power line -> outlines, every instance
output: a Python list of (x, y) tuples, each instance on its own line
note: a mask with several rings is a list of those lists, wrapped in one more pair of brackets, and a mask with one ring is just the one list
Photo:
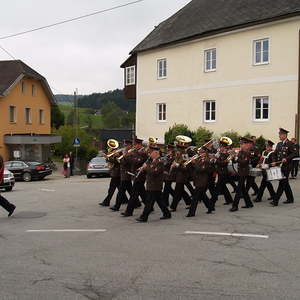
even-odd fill
[(2, 46), (0, 44), (0, 49), (2, 50), (9, 56), (13, 59), (16, 60), (16, 58), (7, 50)]
[(77, 17), (76, 17), (62, 21), (47, 25), (17, 33), (4, 36), (0, 37), (0, 40), (2, 40), (18, 36), (37, 31), (56, 26), (75, 21), (85, 18), (93, 16), (99, 14), (107, 12), (118, 9), (135, 4), (141, 2), (146, 1), (144, 0), (137, 0), (135, 1), (129, 2), (124, 4), (113, 7), (106, 9), (98, 11), (88, 14)]

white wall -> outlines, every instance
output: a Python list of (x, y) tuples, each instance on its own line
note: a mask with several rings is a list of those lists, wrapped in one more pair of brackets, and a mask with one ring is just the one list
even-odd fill
[[(297, 112), (298, 78), (298, 61), (300, 18), (249, 30), (161, 49), (145, 52), (138, 54), (137, 107), (137, 135), (141, 137), (156, 136), (163, 139), (164, 133), (175, 123), (183, 123), (194, 129), (200, 126), (204, 126), (218, 134), (231, 129), (243, 134), (247, 132), (257, 135), (263, 134), (266, 138), (277, 139), (278, 127), (288, 128), (293, 136), (295, 129), (295, 116)], [(269, 65), (253, 66), (253, 39), (270, 38), (270, 61)], [(266, 122), (254, 122), (252, 104), (254, 96), (270, 96), (270, 120)], [(217, 48), (217, 72), (204, 73), (204, 50), (209, 48)], [(217, 119), (215, 123), (204, 123), (203, 118), (203, 100), (216, 100), (217, 106)], [(157, 62), (158, 58), (167, 58), (168, 66), (168, 77), (163, 80), (157, 80)], [(156, 103), (167, 103), (167, 122), (159, 123), (156, 119)]]

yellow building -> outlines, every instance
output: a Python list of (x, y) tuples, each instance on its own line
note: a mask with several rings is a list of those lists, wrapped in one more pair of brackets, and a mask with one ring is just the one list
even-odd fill
[(60, 136), (51, 135), (51, 106), (56, 105), (54, 97), (50, 88), (45, 78), (18, 59), (9, 61), (0, 61), (0, 153), (6, 161), (18, 158), (25, 160), (38, 161), (47, 161), (50, 156), (50, 144), (62, 141)]
[(299, 123), (298, 119), (300, 95), (299, 88), (299, 52), (300, 1), (292, 0), (241, 0), (229, 1), (207, 0), (193, 0), (173, 16), (161, 23), (130, 53), (132, 58), (122, 65), (125, 70), (125, 91), (130, 87), (135, 86), (137, 107), (136, 124), (137, 135), (141, 137), (155, 136), (164, 141), (164, 134), (174, 123), (184, 123), (194, 130), (200, 126), (206, 127), (217, 135), (229, 130), (237, 131), (242, 135), (248, 132), (258, 136), (262, 134), (267, 138), (277, 140), (278, 127), (283, 127), (291, 131), (291, 135), (299, 136)]

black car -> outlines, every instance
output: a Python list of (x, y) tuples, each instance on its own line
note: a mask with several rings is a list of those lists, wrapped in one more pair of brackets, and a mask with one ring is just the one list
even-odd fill
[(23, 180), (27, 182), (28, 182), (34, 179), (42, 179), (46, 177), (47, 176), (52, 174), (52, 171), (50, 167), (45, 164), (37, 162), (12, 161), (9, 161), (5, 163), (5, 167), (14, 174), (15, 179), (18, 180)]

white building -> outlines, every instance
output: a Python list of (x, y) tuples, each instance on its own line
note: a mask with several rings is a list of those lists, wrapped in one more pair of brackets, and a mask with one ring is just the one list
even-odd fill
[(276, 140), (278, 128), (283, 127), (290, 130), (292, 135), (299, 137), (299, 124), (297, 116), (300, 108), (299, 75), (300, 69), (299, 60), (300, 0), (193, 0), (181, 10), (158, 26), (138, 45), (132, 50), (130, 58), (121, 66), (125, 69), (125, 93), (131, 98), (136, 97), (137, 105), (136, 126), (137, 136), (143, 137), (156, 136), (163, 140), (165, 131), (176, 123), (185, 123), (193, 130), (201, 126), (206, 127), (217, 135), (229, 130), (238, 131), (241, 135), (249, 132), (257, 136), (261, 135)]

